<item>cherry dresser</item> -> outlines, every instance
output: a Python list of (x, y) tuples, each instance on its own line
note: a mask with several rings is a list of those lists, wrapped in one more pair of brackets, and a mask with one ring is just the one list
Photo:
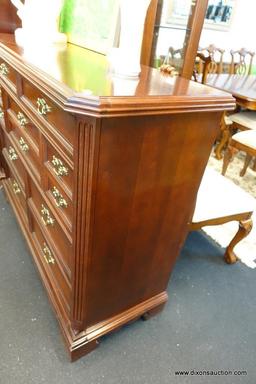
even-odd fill
[(100, 337), (135, 319), (149, 317), (162, 309), (167, 300), (166, 289), (170, 274), (185, 239), (193, 212), (198, 187), (219, 127), (220, 117), (224, 110), (234, 109), (234, 101), (228, 94), (181, 78), (169, 78), (150, 68), (144, 66), (138, 80), (120, 78), (111, 75), (105, 56), (71, 45), (64, 47), (27, 47), (23, 49), (16, 46), (12, 36), (1, 34), (0, 39), (0, 70), (1, 104), (0, 114), (1, 162), (0, 174), (5, 193), (14, 211), (59, 322), (71, 359), (74, 360), (97, 347)]

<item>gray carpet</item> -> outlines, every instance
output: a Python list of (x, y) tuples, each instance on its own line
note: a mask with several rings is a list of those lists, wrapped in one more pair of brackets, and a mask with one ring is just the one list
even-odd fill
[[(38, 383), (61, 384), (69, 383), (80, 384), (113, 384), (228, 383), (256, 384), (256, 287), (255, 270), (250, 269), (239, 263), (233, 266), (226, 265), (222, 260), (223, 251), (201, 233), (190, 233), (169, 284), (169, 302), (162, 314), (146, 322), (138, 321), (113, 334), (103, 338), (99, 347), (90, 354), (74, 363), (69, 363), (55, 317), (50, 308), (47, 297), (41, 284), (25, 243), (16, 223), (11, 209), (0, 192), (0, 364), (0, 384), (18, 384)], [(188, 376), (174, 375), (179, 370), (197, 371), (246, 370), (248, 375), (202, 376), (198, 375)]]

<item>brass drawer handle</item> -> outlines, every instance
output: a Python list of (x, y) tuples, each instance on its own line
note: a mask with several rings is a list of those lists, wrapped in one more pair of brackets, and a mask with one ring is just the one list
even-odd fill
[(37, 101), (37, 110), (40, 115), (47, 115), (47, 113), (51, 112), (51, 107), (47, 105), (46, 101), (42, 98), (38, 98)]
[(28, 145), (22, 137), (21, 137), (19, 141), (20, 146), (22, 151), (26, 152), (29, 151), (29, 147)]
[(12, 161), (14, 161), (18, 159), (18, 156), (13, 147), (9, 146), (8, 152), (9, 156), (9, 159)]
[(1, 63), (0, 66), (0, 74), (4, 76), (8, 75), (9, 74), (9, 70), (6, 65), (5, 63)]
[(14, 180), (12, 184), (13, 192), (16, 194), (20, 194), (21, 192), (21, 190), (17, 182)]
[(24, 114), (22, 112), (18, 112), (17, 117), (18, 120), (20, 125), (23, 127), (27, 125), (28, 123), (28, 121)]
[(57, 176), (67, 176), (69, 172), (67, 167), (65, 166), (64, 165), (62, 161), (54, 156), (53, 157), (51, 163), (52, 163), (54, 171), (55, 172)]
[(66, 201), (56, 187), (55, 186), (52, 190), (52, 195), (53, 193), (55, 203), (57, 206), (58, 207), (67, 208), (68, 205)]
[(4, 113), (2, 108), (0, 106), (0, 118), (3, 118), (4, 117)]
[(52, 254), (48, 246), (44, 243), (43, 249), (44, 257), (45, 260), (47, 264), (55, 264), (55, 260), (52, 255)]
[(41, 218), (45, 226), (52, 225), (53, 227), (55, 220), (55, 219), (51, 217), (49, 210), (42, 204), (41, 207), (41, 214), (42, 214)]

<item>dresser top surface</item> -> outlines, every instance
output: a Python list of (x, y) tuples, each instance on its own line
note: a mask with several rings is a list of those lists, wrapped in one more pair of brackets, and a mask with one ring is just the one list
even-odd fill
[(127, 79), (111, 74), (107, 57), (98, 53), (70, 44), (66, 46), (42, 46), (21, 48), (15, 44), (14, 35), (0, 34), (0, 56), (16, 66), (17, 70), (33, 79), (36, 84), (37, 81), (44, 83), (48, 92), (58, 98), (64, 103), (91, 106), (95, 108), (108, 104), (109, 106), (117, 105), (117, 99), (125, 106), (141, 108), (145, 109), (155, 107), (160, 110), (165, 103), (165, 110), (173, 104), (185, 105), (189, 101), (197, 108), (206, 109), (217, 104), (219, 109), (230, 109), (235, 105), (230, 95), (219, 90), (190, 81), (180, 77), (171, 77), (161, 74), (158, 70), (144, 66), (138, 79)]

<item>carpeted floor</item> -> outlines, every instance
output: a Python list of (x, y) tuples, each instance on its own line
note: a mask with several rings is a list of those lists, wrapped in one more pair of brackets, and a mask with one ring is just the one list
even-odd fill
[[(174, 270), (168, 289), (169, 301), (162, 314), (146, 322), (138, 321), (109, 336), (104, 337), (99, 347), (92, 353), (72, 364), (68, 361), (55, 317), (51, 310), (45, 293), (33, 264), (26, 245), (16, 223), (12, 211), (0, 193), (0, 338), (0, 384), (37, 384), (41, 383), (56, 384), (130, 384), (211, 383), (254, 384), (256, 380), (256, 367), (255, 363), (256, 349), (256, 287), (255, 272), (240, 263), (232, 266), (226, 265), (222, 259), (222, 249), (218, 247), (201, 232), (193, 232), (189, 236)], [(246, 371), (246, 375), (231, 375), (204, 377), (199, 375), (187, 376), (174, 375), (180, 370)]]

